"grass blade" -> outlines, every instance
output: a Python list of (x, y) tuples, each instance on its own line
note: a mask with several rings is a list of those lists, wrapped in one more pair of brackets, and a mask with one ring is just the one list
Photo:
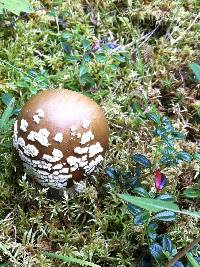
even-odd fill
[(11, 117), (14, 107), (15, 102), (15, 98), (12, 98), (5, 110), (1, 116), (0, 121), (0, 128), (1, 130), (5, 130), (8, 126), (8, 122), (10, 117)]
[(200, 267), (199, 263), (198, 263), (191, 253), (187, 253), (186, 255), (188, 260), (192, 266), (193, 267)]
[(119, 197), (124, 200), (132, 204), (149, 211), (154, 212), (159, 212), (165, 210), (166, 210), (187, 215), (198, 218), (200, 218), (200, 212), (192, 212), (185, 210), (180, 210), (178, 206), (178, 205), (171, 201), (167, 201), (155, 199), (153, 199), (142, 197), (137, 197), (126, 194), (118, 194)]
[(159, 212), (164, 210), (179, 211), (179, 207), (174, 203), (171, 201), (165, 201), (156, 199), (152, 199), (143, 197), (137, 197), (126, 194), (119, 194), (119, 197), (128, 202), (130, 202), (130, 203), (140, 207), (141, 208), (148, 210), (152, 212)]
[(44, 252), (43, 254), (48, 257), (53, 258), (59, 259), (67, 263), (76, 263), (82, 266), (100, 267), (102, 266), (100, 266), (95, 264), (87, 261), (83, 260), (70, 256), (66, 256), (54, 253), (52, 253)]

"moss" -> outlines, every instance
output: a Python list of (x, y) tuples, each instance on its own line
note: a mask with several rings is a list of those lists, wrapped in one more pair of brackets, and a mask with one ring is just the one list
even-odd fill
[[(24, 18), (21, 16), (15, 19), (10, 13), (1, 18), (2, 24), (0, 28), (0, 97), (6, 92), (12, 94), (16, 100), (16, 105), (19, 109), (35, 93), (46, 88), (64, 87), (83, 92), (102, 104), (110, 123), (110, 147), (103, 168), (99, 169), (94, 178), (96, 187), (89, 185), (86, 191), (70, 200), (64, 199), (57, 201), (50, 199), (46, 190), (36, 188), (33, 184), (13, 172), (11, 136), (12, 129), (1, 135), (0, 146), (0, 220), (0, 251), (1, 261), (16, 266), (58, 266), (59, 261), (46, 258), (41, 252), (48, 251), (74, 256), (92, 261), (101, 266), (119, 266), (123, 267), (136, 266), (138, 249), (142, 244), (142, 228), (132, 225), (132, 218), (125, 205), (108, 190), (104, 169), (107, 165), (113, 165), (124, 170), (133, 169), (130, 159), (133, 152), (143, 153), (151, 158), (156, 156), (155, 148), (159, 141), (152, 137), (151, 126), (140, 114), (154, 104), (162, 114), (168, 114), (178, 129), (188, 132), (188, 148), (195, 152), (198, 134), (196, 118), (199, 112), (198, 94), (188, 66), (190, 62), (198, 61), (198, 30), (200, 26), (198, 21), (190, 27), (199, 9), (198, 0), (188, 1), (132, 1), (97, 1), (72, 1), (33, 1), (36, 12)], [(117, 61), (113, 54), (107, 54), (108, 59), (106, 63), (101, 63), (94, 59), (87, 65), (95, 82), (94, 87), (81, 84), (79, 74), (83, 51), (82, 40), (87, 39), (93, 47), (97, 40), (109, 37), (124, 47), (128, 56), (124, 63)], [(168, 232), (180, 249), (199, 232), (197, 222), (189, 218), (179, 217), (177, 223), (171, 223)], [(176, 168), (171, 167), (166, 172), (169, 182), (165, 190), (176, 195), (178, 200), (180, 196), (180, 183), (182, 191), (184, 177), (197, 174), (197, 166), (188, 164)], [(65, 32), (72, 34), (64, 41), (72, 50), (72, 54), (80, 58), (74, 63), (67, 60), (67, 53), (63, 48), (62, 37)], [(147, 175), (144, 182), (151, 191), (153, 184), (153, 178)], [(0, 110), (5, 109), (5, 104), (0, 101)], [(195, 203), (190, 201), (189, 208), (195, 208)], [(114, 72), (111, 65), (117, 68)], [(159, 23), (158, 29), (152, 33)], [(190, 114), (196, 114), (193, 119)], [(10, 22), (14, 19), (14, 25)]]

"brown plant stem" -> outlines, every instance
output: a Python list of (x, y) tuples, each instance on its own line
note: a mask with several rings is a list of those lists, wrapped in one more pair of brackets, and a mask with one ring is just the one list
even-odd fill
[(184, 256), (185, 256), (188, 251), (189, 251), (196, 245), (200, 242), (200, 235), (196, 238), (188, 245), (182, 250), (180, 252), (176, 254), (176, 256), (165, 265), (163, 266), (165, 267), (169, 267), (173, 266), (176, 262)]

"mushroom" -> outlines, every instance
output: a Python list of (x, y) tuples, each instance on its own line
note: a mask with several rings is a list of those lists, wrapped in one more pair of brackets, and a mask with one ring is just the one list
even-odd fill
[(13, 145), (22, 163), (26, 173), (36, 180), (40, 185), (58, 189), (71, 188), (90, 175), (102, 161), (104, 158), (105, 152), (108, 146), (108, 126), (107, 121), (101, 107), (89, 98), (79, 93), (64, 89), (62, 90), (55, 90), (43, 91), (32, 97), (25, 105), (21, 111), (14, 127)]

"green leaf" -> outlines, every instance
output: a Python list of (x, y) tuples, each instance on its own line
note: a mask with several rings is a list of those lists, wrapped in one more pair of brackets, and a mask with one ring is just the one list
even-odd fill
[(161, 159), (160, 160), (161, 163), (166, 164), (172, 164), (174, 162), (171, 156), (171, 155), (166, 154), (168, 155), (163, 155)]
[(79, 59), (79, 57), (77, 56), (66, 56), (65, 60), (66, 58), (66, 61), (73, 63), (78, 61)]
[(148, 221), (150, 216), (149, 217), (149, 213), (146, 211), (144, 211), (140, 213), (135, 216), (134, 220), (134, 224), (137, 225), (141, 225)]
[(65, 53), (69, 55), (70, 55), (72, 50), (70, 45), (69, 44), (65, 42), (61, 42), (61, 44)]
[(8, 10), (10, 12), (14, 13), (16, 15), (20, 15), (20, 12), (24, 12), (29, 13), (33, 12), (33, 10), (31, 6), (29, 1), (27, 0), (0, 0), (0, 9), (1, 9), (3, 5), (4, 9)]
[(61, 38), (63, 40), (67, 40), (71, 38), (72, 38), (73, 34), (70, 32), (65, 31), (65, 32), (62, 33)]
[(200, 153), (196, 153), (193, 155), (194, 159), (195, 159), (199, 161), (200, 161)]
[(49, 16), (56, 17), (57, 16), (56, 11), (54, 8), (52, 9), (47, 13)]
[(161, 121), (160, 116), (156, 115), (158, 114), (151, 113), (147, 113), (146, 116), (152, 121), (159, 125), (161, 124)]
[(150, 160), (145, 157), (144, 155), (140, 154), (137, 154), (133, 155), (132, 159), (137, 163), (138, 163), (144, 166), (145, 167), (150, 167), (151, 165), (151, 164)]
[(146, 189), (142, 187), (136, 187), (135, 186), (134, 191), (140, 195), (141, 196), (145, 197), (149, 197), (149, 195)]
[(90, 62), (92, 59), (90, 55), (86, 54), (84, 55), (83, 56), (83, 62)]
[(194, 74), (197, 81), (198, 82), (200, 82), (200, 65), (195, 63), (191, 63), (189, 66), (192, 71)]
[(109, 64), (108, 66), (112, 71), (116, 71), (118, 68), (118, 66), (114, 64)]
[(172, 251), (172, 249), (173, 247), (171, 239), (166, 235), (165, 234), (162, 238), (162, 247), (164, 251), (168, 251), (170, 254)]
[(184, 189), (183, 195), (187, 198), (200, 198), (200, 189), (197, 189), (189, 188), (185, 190)]
[(170, 120), (167, 116), (165, 116), (162, 118), (162, 122), (166, 131), (169, 133), (173, 132), (174, 130), (174, 129)]
[(148, 226), (147, 230), (148, 232), (148, 236), (153, 240), (155, 240), (157, 236), (157, 231), (156, 230), (158, 226), (156, 225), (158, 224), (150, 223)]
[(86, 85), (86, 84), (90, 86), (90, 87), (95, 86), (95, 82), (89, 73), (86, 73), (80, 77), (80, 84), (82, 85)]
[(174, 149), (174, 144), (171, 138), (166, 137), (163, 141), (164, 141), (164, 143), (168, 145), (173, 151)]
[(166, 201), (154, 199), (147, 198), (141, 197), (137, 197), (126, 194), (119, 194), (119, 197), (128, 202), (135, 205), (140, 207), (141, 208), (148, 210), (152, 212), (159, 212), (165, 210), (179, 210), (179, 208), (176, 204), (171, 201)]
[(116, 55), (115, 58), (117, 60), (120, 62), (124, 63), (125, 61), (126, 63), (126, 57), (122, 55)]
[(107, 58), (105, 54), (101, 53), (97, 54), (95, 54), (95, 57), (97, 61), (101, 63), (105, 63), (107, 60)]
[(192, 253), (186, 253), (187, 258), (190, 263), (192, 266), (193, 267), (199, 267), (200, 265), (199, 264), (193, 256)]
[(178, 159), (189, 162), (193, 159), (192, 158), (190, 154), (184, 151), (181, 151), (176, 154), (176, 155)]
[(179, 140), (184, 139), (184, 134), (177, 131), (173, 131), (172, 134), (175, 139)]
[(176, 216), (175, 212), (169, 211), (163, 211), (158, 213), (153, 217), (156, 219), (162, 221), (174, 221), (176, 217)]
[(4, 129), (8, 128), (9, 123), (8, 125), (8, 123), (11, 116), (13, 112), (15, 101), (15, 100), (13, 97), (12, 99), (9, 103), (5, 110), (1, 116), (0, 121), (0, 130), (6, 130)]
[(90, 43), (87, 39), (83, 39), (82, 42), (83, 47), (85, 51), (89, 49), (90, 47)]
[(13, 97), (10, 93), (4, 93), (2, 96), (2, 102), (7, 106), (9, 104)]
[(149, 248), (151, 255), (158, 260), (162, 260), (161, 259), (163, 255), (163, 251), (162, 247), (158, 244), (156, 243), (154, 243), (150, 245)]
[(110, 178), (114, 180), (118, 178), (119, 177), (119, 173), (118, 170), (114, 169), (116, 168), (111, 167), (107, 167), (105, 170), (106, 175), (110, 177)]
[(133, 214), (134, 215), (136, 215), (142, 212), (142, 210), (136, 206), (130, 203), (128, 203), (128, 208), (129, 212)]
[(132, 204), (149, 211), (154, 212), (159, 212), (165, 210), (166, 210), (183, 214), (195, 217), (200, 218), (200, 212), (192, 212), (185, 210), (180, 210), (178, 206), (178, 205), (171, 201), (167, 201), (155, 199), (153, 199), (142, 197), (137, 197), (126, 194), (118, 194), (119, 197), (124, 200)]
[(76, 258), (75, 258), (71, 256), (67, 256), (61, 255), (54, 253), (50, 253), (44, 252), (43, 254), (48, 257), (53, 258), (59, 259), (67, 263), (76, 263), (82, 266), (100, 267), (102, 267), (98, 265), (87, 261), (86, 261)]
[(173, 201), (174, 199), (174, 198), (172, 195), (168, 194), (161, 194), (163, 195), (159, 195), (157, 198), (157, 199), (162, 200), (169, 201)]
[(89, 69), (88, 68), (86, 65), (82, 65), (80, 66), (79, 75), (80, 77), (87, 73), (89, 73)]

